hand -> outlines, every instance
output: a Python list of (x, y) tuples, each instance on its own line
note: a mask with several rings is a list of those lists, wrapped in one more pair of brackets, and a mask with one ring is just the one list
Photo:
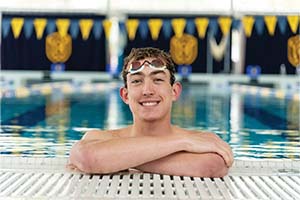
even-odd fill
[(66, 166), (66, 170), (69, 171), (73, 172), (77, 172), (84, 173), (80, 170), (74, 165), (70, 163), (69, 162)]
[(188, 133), (184, 134), (184, 136), (187, 142), (186, 149), (184, 149), (188, 152), (199, 153), (204, 153), (213, 152), (217, 153), (221, 156), (222, 156), (225, 162), (228, 167), (232, 166), (233, 162), (233, 154), (230, 146), (219, 137), (216, 134), (204, 132), (202, 133), (197, 132), (195, 133)]

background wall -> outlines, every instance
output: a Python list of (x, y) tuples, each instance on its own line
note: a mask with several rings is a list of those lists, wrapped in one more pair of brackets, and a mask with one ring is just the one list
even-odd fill
[[(122, 56), (127, 55), (132, 47), (155, 46), (169, 51), (171, 37), (174, 33), (173, 29), (167, 28), (167, 23), (177, 18), (184, 18), (187, 24), (183, 31), (197, 37), (199, 55), (192, 65), (192, 71), (198, 73), (246, 73), (246, 67), (250, 65), (258, 65), (262, 67), (262, 74), (277, 74), (281, 72), (281, 64), (285, 64), (285, 72), (289, 74), (296, 74), (295, 67), (290, 64), (287, 58), (287, 40), (294, 35), (299, 35), (300, 25), (296, 26), (296, 32), (289, 26), (287, 16), (300, 16), (300, 0), (294, 0), (180, 0), (84, 0), (13, 0), (5, 1), (1, 0), (0, 5), (1, 19), (1, 68), (8, 70), (49, 70), (51, 63), (45, 56), (45, 42), (47, 35), (51, 33), (48, 29), (55, 24), (58, 18), (68, 18), (70, 25), (69, 34), (71, 34), (73, 44), (72, 55), (66, 63), (66, 70), (77, 71), (105, 71), (112, 68), (118, 72), (122, 63)], [(222, 59), (217, 61), (211, 54), (210, 39), (214, 38), (219, 44), (224, 35), (218, 23), (219, 18), (230, 17), (231, 23), (230, 27), (233, 31), (229, 33), (229, 41)], [(32, 23), (35, 18), (47, 18), (47, 30), (40, 39), (36, 39)], [(162, 19), (162, 29), (156, 41), (151, 38), (151, 30), (143, 25), (147, 24), (149, 19)], [(204, 37), (199, 39), (194, 21), (198, 18), (209, 18), (209, 27)], [(82, 30), (77, 23), (82, 19), (91, 19), (94, 24), (87, 39), (82, 39)], [(245, 36), (242, 24), (243, 16), (253, 16), (255, 21), (250, 36)], [(133, 40), (128, 37), (127, 21), (131, 19), (137, 19), (139, 24)], [(17, 39), (13, 29), (10, 25), (13, 18), (24, 18), (24, 24)], [(277, 21), (274, 26), (274, 35), (270, 34), (268, 24), (263, 20), (266, 15), (275, 16)], [(105, 19), (111, 19), (111, 36), (107, 38), (105, 27), (101, 25)], [(169, 36), (165, 34), (166, 30), (170, 32)], [(233, 49), (238, 49), (237, 56)], [(59, 30), (55, 27), (51, 32)], [(234, 60), (234, 56), (238, 57), (238, 61)], [(95, 32), (100, 35), (100, 37), (95, 36)]]
[(150, 0), (152, 1), (144, 0), (66, 0), (0, 0), (0, 11), (22, 11), (55, 12), (85, 12), (103, 14), (111, 12), (121, 13), (149, 13), (182, 14), (199, 14), (199, 12), (206, 14), (227, 14), (231, 13), (254, 14), (280, 14), (278, 15), (287, 14), (299, 14), (300, 6), (300, 0), (200, 0), (202, 1), (196, 0)]

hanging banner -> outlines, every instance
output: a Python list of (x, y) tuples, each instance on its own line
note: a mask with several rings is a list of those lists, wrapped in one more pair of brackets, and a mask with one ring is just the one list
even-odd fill
[(258, 16), (256, 17), (255, 18), (255, 28), (258, 34), (258, 35), (262, 35), (264, 32), (264, 20), (262, 16)]
[(209, 19), (207, 18), (197, 18), (194, 20), (198, 33), (198, 37), (202, 39), (205, 38), (206, 32), (207, 32), (207, 28), (209, 23)]
[(219, 25), (222, 32), (225, 37), (230, 31), (232, 20), (230, 17), (219, 17), (218, 20)]
[(186, 20), (183, 18), (174, 18), (176, 19), (172, 19), (171, 22), (174, 32), (176, 37), (181, 37), (183, 35), (186, 24)]
[(33, 19), (31, 18), (26, 18), (24, 24), (24, 34), (26, 39), (29, 39), (31, 37), (33, 30)]
[(125, 24), (129, 40), (131, 40), (131, 41), (135, 39), (137, 30), (139, 25), (139, 20), (137, 19), (128, 19)]
[(276, 26), (277, 22), (277, 20), (276, 16), (264, 16), (264, 18), (267, 28), (268, 31), (271, 36), (274, 36)]
[(290, 27), (290, 28), (294, 34), (297, 32), (298, 28), (298, 24), (300, 17), (298, 16), (287, 16), (287, 20)]
[(47, 25), (47, 19), (43, 18), (35, 18), (33, 22), (33, 23), (35, 30), (36, 36), (38, 40), (42, 39), (46, 25)]
[(94, 22), (93, 33), (96, 40), (99, 40), (101, 38), (102, 32), (102, 24), (101, 20), (94, 20)]
[(288, 39), (288, 44), (287, 42), (288, 49), (287, 47), (288, 51), (287, 53), (288, 55), (288, 61), (295, 67), (300, 67), (300, 35), (295, 35), (297, 36), (293, 36)]
[(216, 19), (210, 19), (209, 24), (209, 29), (212, 35), (215, 36), (217, 35), (218, 31), (218, 26), (219, 28), (218, 23)]
[(139, 25), (138, 29), (142, 39), (145, 40), (147, 39), (149, 28), (148, 30), (148, 25), (146, 20), (141, 20), (139, 21)]
[(153, 40), (157, 40), (159, 36), (160, 31), (163, 23), (163, 20), (159, 19), (149, 19), (148, 22), (149, 29), (151, 34), (151, 36)]
[(277, 21), (279, 29), (281, 34), (284, 35), (286, 33), (287, 21), (286, 17), (284, 16), (278, 16), (277, 19), (278, 23)]
[(189, 34), (194, 35), (195, 31), (195, 24), (193, 20), (192, 19), (188, 19), (186, 25), (186, 32)]
[(2, 34), (3, 38), (6, 38), (9, 33), (10, 29), (11, 19), (9, 18), (3, 18), (2, 21)]
[(82, 37), (83, 40), (87, 40), (89, 38), (91, 30), (93, 26), (94, 22), (92, 19), (83, 19), (79, 20), (79, 26), (81, 31)]
[(217, 44), (216, 39), (213, 37), (209, 37), (209, 42), (211, 53), (213, 57), (215, 60), (220, 62), (223, 58), (225, 53), (228, 42), (228, 40), (229, 36), (227, 35), (228, 36), (223, 36), (219, 44)]
[(109, 39), (111, 30), (112, 22), (108, 19), (103, 20), (102, 22), (104, 29), (106, 39)]
[(254, 23), (255, 19), (254, 21), (254, 17), (250, 16), (245, 16), (242, 18), (242, 22), (244, 29), (244, 30), (246, 37), (251, 37)]
[(19, 38), (22, 28), (24, 24), (24, 18), (14, 18), (11, 20), (11, 24), (14, 38), (17, 39)]
[(173, 36), (170, 41), (170, 53), (172, 58), (177, 65), (189, 65), (193, 63), (197, 57), (198, 53), (198, 43), (197, 38), (191, 35), (187, 34), (183, 34), (181, 37)]
[(47, 21), (46, 32), (47, 30), (47, 35), (52, 34), (50, 33), (56, 32), (56, 27), (55, 20), (53, 19), (48, 19)]
[(232, 29), (237, 30), (239, 30), (241, 25), (241, 21), (237, 19), (234, 19), (232, 22)]
[(167, 37), (167, 39), (171, 37), (172, 32), (172, 28), (171, 21), (167, 19), (163, 21), (163, 25), (162, 29), (164, 30), (162, 30), (165, 37), (166, 39)]
[(58, 32), (62, 37), (67, 35), (68, 34), (68, 30), (70, 25), (70, 20), (68, 19), (58, 19), (56, 20), (56, 24), (58, 31)]
[(71, 20), (70, 29), (70, 35), (71, 35), (73, 39), (76, 39), (77, 38), (79, 33), (79, 28), (78, 21), (77, 19), (73, 19)]

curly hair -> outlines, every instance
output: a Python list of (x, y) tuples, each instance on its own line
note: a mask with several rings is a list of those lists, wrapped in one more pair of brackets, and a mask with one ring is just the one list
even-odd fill
[(134, 59), (135, 60), (141, 60), (146, 58), (155, 57), (162, 59), (166, 64), (168, 71), (169, 69), (170, 75), (170, 84), (173, 85), (175, 81), (175, 65), (172, 59), (170, 54), (161, 50), (157, 48), (150, 47), (146, 47), (144, 48), (133, 48), (128, 56), (124, 58), (124, 63), (123, 67), (122, 72), (121, 72), (125, 87), (127, 87), (127, 75), (128, 73), (126, 69), (129, 62)]

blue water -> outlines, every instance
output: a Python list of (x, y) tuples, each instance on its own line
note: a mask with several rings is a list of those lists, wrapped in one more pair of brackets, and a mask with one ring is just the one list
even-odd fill
[[(205, 86), (194, 84), (185, 84), (180, 99), (174, 104), (172, 112), (172, 123), (189, 129), (210, 131), (214, 132), (231, 145), (236, 158), (285, 158), (300, 159), (300, 152), (299, 101), (287, 99), (277, 99), (273, 97), (264, 97), (236, 92), (230, 92), (226, 89), (213, 90)], [(132, 119), (129, 108), (122, 101), (119, 96), (119, 85), (107, 87), (104, 85), (103, 89), (92, 93), (90, 92), (67, 94), (57, 91), (45, 96), (41, 95), (36, 95), (23, 98), (1, 98), (0, 154), (7, 154), (29, 156), (33, 155), (54, 156), (67, 156), (73, 143), (81, 138), (84, 132), (92, 128), (104, 129), (119, 128), (132, 123)], [(108, 85), (111, 83), (102, 83)]]

